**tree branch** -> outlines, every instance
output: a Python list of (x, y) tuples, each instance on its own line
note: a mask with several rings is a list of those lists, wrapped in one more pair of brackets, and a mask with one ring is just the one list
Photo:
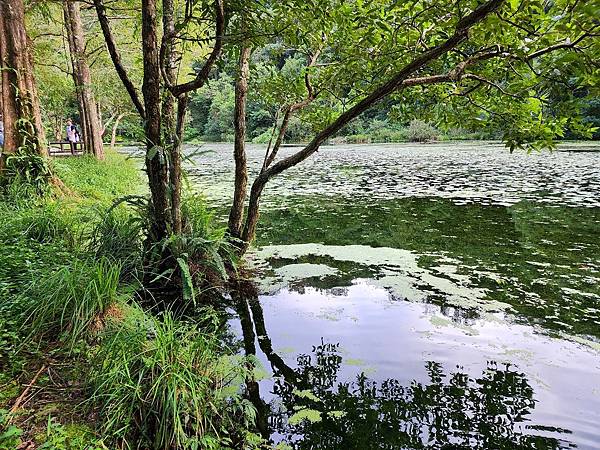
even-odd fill
[(108, 18), (106, 14), (106, 9), (103, 3), (103, 0), (93, 0), (96, 10), (98, 18), (108, 50), (116, 70), (132, 101), (135, 107), (142, 119), (145, 119), (146, 113), (137, 91), (130, 79), (122, 63), (120, 55), (116, 47), (115, 41), (111, 31)]
[(543, 55), (559, 49), (574, 49), (579, 42), (588, 37), (593, 37), (598, 35), (594, 35), (596, 34), (585, 32), (578, 38), (573, 41), (568, 40), (547, 47), (539, 50), (527, 55), (526, 59), (529, 60), (535, 59)]
[(169, 87), (172, 93), (176, 98), (183, 94), (202, 87), (205, 83), (213, 66), (220, 56), (223, 46), (223, 39), (225, 28), (225, 14), (222, 0), (215, 0), (216, 23), (215, 26), (216, 31), (213, 49), (207, 60), (197, 75), (195, 79), (189, 82)]
[(289, 168), (298, 164), (316, 152), (324, 141), (344, 127), (349, 122), (360, 115), (369, 108), (401, 87), (403, 82), (413, 73), (452, 50), (468, 38), (469, 29), (483, 20), (503, 5), (504, 0), (488, 0), (458, 22), (454, 34), (445, 41), (418, 56), (400, 70), (388, 81), (374, 90), (362, 100), (339, 116), (336, 120), (315, 136), (311, 142), (298, 152), (278, 162), (259, 174), (252, 186), (248, 211), (248, 215), (244, 230), (243, 237), (246, 247), (253, 238), (258, 220), (258, 216), (260, 197), (265, 186), (269, 179)]
[(307, 97), (301, 101), (286, 107), (284, 115), (275, 144), (274, 143), (273, 150), (269, 153), (270, 144), (267, 149), (261, 172), (264, 171), (273, 163), (282, 144), (286, 134), (290, 119), (295, 112), (302, 109), (310, 104), (315, 99), (318, 94), (313, 88), (310, 77), (310, 68), (316, 64), (321, 51), (319, 49), (312, 55), (306, 68), (304, 78), (307, 91)]

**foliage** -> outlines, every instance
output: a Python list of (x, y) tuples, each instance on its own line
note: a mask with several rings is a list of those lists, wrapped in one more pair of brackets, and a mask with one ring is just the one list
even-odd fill
[(0, 450), (11, 450), (17, 448), (21, 441), (19, 437), (22, 435), (22, 430), (8, 422), (10, 416), (7, 410), (0, 410)]
[(156, 449), (171, 448), (217, 448), (232, 443), (228, 430), (242, 427), (253, 420), (254, 409), (231, 389), (243, 374), (242, 366), (233, 363), (229, 358), (218, 355), (214, 330), (203, 333), (198, 330), (196, 325), (177, 322), (169, 312), (158, 318), (150, 317), (135, 307), (120, 321), (113, 321), (103, 333), (102, 342), (95, 356), (90, 374), (90, 404), (98, 407), (108, 436), (119, 439), (132, 439), (139, 446), (149, 445)]
[(433, 141), (438, 139), (439, 135), (437, 131), (434, 127), (427, 123), (417, 119), (413, 119), (410, 123), (407, 131), (408, 139), (414, 142), (420, 142)]
[[(212, 212), (208, 209), (206, 200), (197, 194), (182, 199), (182, 232), (178, 234), (172, 233), (157, 242), (147, 241), (143, 251), (143, 280), (151, 280), (145, 287), (161, 290), (170, 297), (175, 295), (175, 304), (183, 310), (197, 306), (197, 295), (212, 293), (226, 282), (229, 276), (228, 270), (235, 270), (237, 259), (233, 245), (226, 239), (224, 227), (216, 227)], [(148, 223), (147, 208), (140, 208), (137, 213)]]
[(63, 425), (54, 418), (49, 416), (47, 423), (45, 435), (43, 437), (43, 443), (37, 448), (40, 450), (106, 450), (108, 449), (101, 440), (97, 438), (86, 427), (73, 425), (67, 426)]
[(72, 349), (79, 342), (87, 337), (92, 333), (94, 323), (116, 302), (120, 270), (118, 265), (111, 264), (108, 260), (90, 261), (74, 259), (72, 263), (59, 268), (53, 273), (41, 278), (29, 289), (23, 293), (31, 300), (31, 304), (26, 313), (26, 320), (24, 325), (30, 332), (31, 336), (40, 339), (50, 340), (61, 339)]
[(0, 187), (13, 196), (17, 193), (22, 196), (44, 195), (49, 191), (52, 172), (47, 159), (39, 155), (21, 149), (14, 154), (8, 156), (6, 160), (6, 167), (2, 174), (2, 179), (0, 179)]

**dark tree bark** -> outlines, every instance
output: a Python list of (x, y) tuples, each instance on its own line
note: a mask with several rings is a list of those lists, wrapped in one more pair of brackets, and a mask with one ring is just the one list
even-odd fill
[(83, 140), (87, 152), (92, 153), (97, 159), (105, 159), (102, 137), (102, 127), (98, 112), (98, 106), (91, 88), (91, 75), (85, 52), (85, 41), (79, 3), (74, 0), (65, 0), (63, 4), (64, 15), (73, 69), (72, 73), (77, 95), (79, 112), (82, 124)]
[(247, 161), (245, 145), (246, 137), (246, 108), (248, 87), (250, 48), (245, 46), (240, 49), (238, 69), (238, 75), (235, 87), (235, 104), (234, 117), (235, 139), (234, 145), (235, 177), (233, 203), (230, 212), (228, 224), (228, 232), (231, 238), (237, 241), (241, 238), (245, 202), (248, 182)]
[(2, 118), (4, 125), (5, 142), (0, 164), (0, 170), (4, 165), (6, 157), (14, 153), (20, 148), (32, 153), (47, 156), (44, 131), (42, 124), (39, 104), (33, 70), (33, 62), (29, 44), (25, 29), (23, 0), (0, 0), (0, 53), (2, 89)]
[(159, 57), (157, 37), (157, 0), (142, 0), (142, 45), (144, 69), (143, 84), (142, 90), (144, 100), (145, 116), (146, 158), (146, 167), (151, 194), (153, 215), (152, 232), (154, 240), (159, 241), (168, 235), (170, 228), (170, 205), (168, 189), (168, 170), (166, 156), (164, 150), (161, 129), (161, 98)]

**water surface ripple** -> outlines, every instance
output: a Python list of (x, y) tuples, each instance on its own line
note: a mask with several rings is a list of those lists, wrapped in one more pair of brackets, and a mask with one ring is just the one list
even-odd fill
[[(235, 297), (239, 306), (231, 323), (247, 353), (256, 354), (264, 370), (256, 372), (260, 382), (248, 386), (249, 395), (258, 407), (261, 429), (276, 442), (285, 442), (295, 449), (347, 449), (452, 448), (517, 449), (600, 448), (600, 152), (597, 144), (566, 144), (558, 152), (536, 154), (510, 153), (497, 143), (441, 143), (429, 145), (375, 145), (323, 147), (315, 157), (274, 179), (266, 188), (257, 245), (250, 258), (257, 270), (260, 292), (259, 298)], [(231, 145), (207, 144), (201, 150), (215, 150), (196, 159), (190, 169), (196, 186), (205, 193), (221, 215), (230, 202), (233, 170)], [(255, 174), (262, 161), (264, 146), (249, 146), (250, 169)], [(283, 148), (283, 157), (298, 148)]]

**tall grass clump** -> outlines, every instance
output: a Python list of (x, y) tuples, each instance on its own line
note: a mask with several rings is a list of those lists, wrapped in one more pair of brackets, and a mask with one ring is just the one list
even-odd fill
[(122, 443), (124, 448), (133, 448), (126, 442), (135, 442), (135, 448), (172, 449), (215, 449), (232, 444), (231, 430), (245, 428), (254, 418), (254, 410), (250, 403), (238, 397), (236, 385), (243, 379), (243, 364), (234, 364), (226, 357), (218, 355), (218, 342), (214, 332), (201, 333), (196, 326), (176, 321), (171, 313), (165, 313), (157, 318), (146, 314), (137, 307), (131, 307), (123, 319), (113, 321), (104, 331), (89, 374), (90, 406), (96, 409), (103, 421), (105, 435)]
[(120, 267), (104, 259), (98, 261), (74, 259), (72, 262), (41, 278), (23, 293), (29, 300), (24, 327), (35, 340), (51, 341), (60, 339), (72, 349), (81, 340), (88, 337), (94, 323), (117, 300), (119, 280)]
[(87, 241), (87, 249), (97, 259), (106, 258), (119, 264), (121, 268), (121, 276), (123, 280), (130, 280), (138, 277), (137, 273), (142, 266), (143, 254), (143, 238), (145, 227), (145, 219), (123, 206), (111, 208), (100, 213), (100, 220), (95, 224)]

